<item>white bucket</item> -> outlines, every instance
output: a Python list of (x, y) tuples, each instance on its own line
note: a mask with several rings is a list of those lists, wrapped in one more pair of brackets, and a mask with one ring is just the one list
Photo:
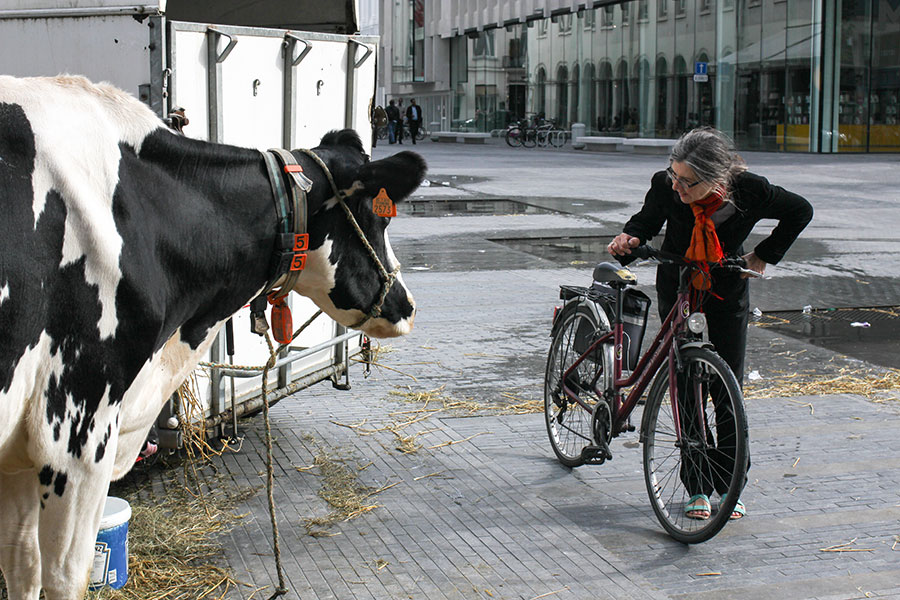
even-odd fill
[(95, 547), (95, 553), (91, 571), (90, 584), (90, 589), (97, 589), (107, 586), (116, 589), (123, 587), (127, 581), (128, 575), (128, 523), (131, 516), (131, 509), (128, 502), (120, 498), (109, 496), (106, 500)]

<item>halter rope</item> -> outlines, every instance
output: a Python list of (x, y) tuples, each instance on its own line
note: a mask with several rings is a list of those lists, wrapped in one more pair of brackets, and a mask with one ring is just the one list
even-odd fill
[(379, 317), (386, 297), (396, 279), (401, 267), (399, 262), (392, 271), (388, 272), (378, 257), (376, 252), (368, 240), (351, 211), (344, 201), (346, 194), (338, 190), (336, 184), (330, 171), (322, 159), (311, 150), (305, 149), (299, 149), (317, 163), (326, 176), (338, 202), (361, 241), (368, 252), (384, 281), (381, 293), (378, 299), (367, 314), (359, 321), (349, 327), (356, 329), (360, 327), (370, 319)]

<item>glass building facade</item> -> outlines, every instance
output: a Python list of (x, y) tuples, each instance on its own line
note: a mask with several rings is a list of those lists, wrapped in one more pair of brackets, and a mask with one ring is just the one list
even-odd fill
[[(632, 0), (550, 15), (534, 15), (500, 27), (482, 26), (440, 41), (449, 44), (448, 90), (431, 90), (425, 95), (426, 121), (439, 118), (426, 113), (439, 110), (442, 128), (491, 132), (519, 119), (543, 116), (564, 127), (583, 122), (589, 134), (670, 139), (695, 126), (712, 125), (730, 134), (742, 150), (836, 152), (900, 152), (900, 0)], [(391, 75), (394, 84), (425, 82), (427, 12), (431, 5), (420, 0), (394, 0)]]

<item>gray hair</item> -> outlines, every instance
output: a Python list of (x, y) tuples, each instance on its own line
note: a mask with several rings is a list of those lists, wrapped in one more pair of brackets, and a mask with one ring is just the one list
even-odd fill
[(722, 132), (712, 127), (702, 127), (690, 131), (682, 135), (676, 142), (669, 156), (670, 162), (683, 162), (691, 168), (700, 180), (721, 185), (727, 190), (735, 177), (748, 169), (745, 162), (737, 153), (732, 140)]

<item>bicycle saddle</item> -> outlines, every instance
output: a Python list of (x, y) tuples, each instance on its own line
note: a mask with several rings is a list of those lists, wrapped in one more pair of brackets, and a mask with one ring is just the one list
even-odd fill
[(593, 272), (593, 281), (606, 284), (623, 286), (628, 285), (633, 285), (637, 283), (637, 277), (628, 269), (609, 262), (598, 263)]

